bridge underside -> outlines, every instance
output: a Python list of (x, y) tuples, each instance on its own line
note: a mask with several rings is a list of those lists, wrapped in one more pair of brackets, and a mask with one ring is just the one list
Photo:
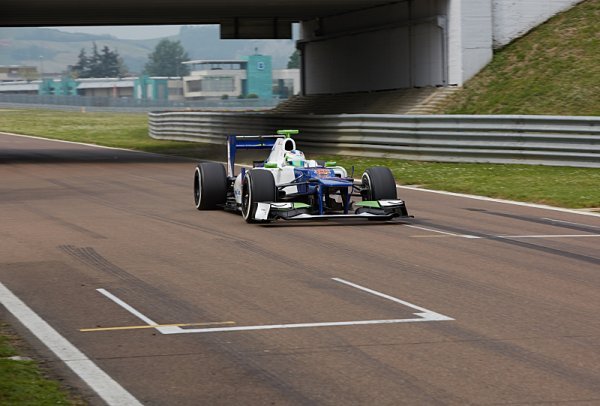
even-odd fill
[(301, 50), (303, 94), (322, 94), (399, 89), (415, 87), (460, 85), (483, 67), (492, 57), (492, 13), (491, 0), (226, 0), (105, 0), (101, 2), (94, 0), (4, 0), (0, 17), (0, 26), (108, 25), (163, 24), (221, 24), (221, 38), (291, 38), (291, 23), (300, 21), (301, 33), (297, 46)]
[(92, 0), (3, 0), (0, 16), (0, 26), (55, 26), (78, 25), (144, 25), (167, 24), (218, 24), (235, 20), (250, 22), (255, 21), (303, 21), (325, 16), (329, 16), (387, 4), (395, 0), (168, 0), (106, 0), (102, 1)]

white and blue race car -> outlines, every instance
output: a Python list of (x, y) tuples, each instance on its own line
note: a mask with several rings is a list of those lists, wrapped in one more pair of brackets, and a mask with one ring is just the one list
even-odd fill
[[(280, 219), (291, 220), (346, 219), (353, 218), (385, 221), (401, 217), (409, 217), (404, 201), (398, 199), (395, 179), (387, 167), (371, 167), (364, 172), (359, 183), (346, 170), (334, 162), (320, 162), (306, 159), (303, 153), (297, 149), (295, 140), (290, 136), (298, 134), (298, 130), (278, 130), (277, 135), (229, 136), (227, 140), (228, 163), (227, 170), (223, 164), (212, 162), (203, 162), (197, 165), (194, 177), (194, 196), (196, 208), (201, 210), (224, 209), (241, 213), (247, 223), (271, 222)], [(235, 159), (237, 150), (271, 149), (267, 160), (255, 162), (252, 169), (243, 169), (235, 176)]]

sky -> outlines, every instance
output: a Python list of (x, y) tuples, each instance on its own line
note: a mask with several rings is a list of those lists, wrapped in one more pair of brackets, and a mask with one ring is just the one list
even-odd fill
[(73, 33), (77, 32), (79, 33), (96, 34), (100, 35), (105, 34), (109, 34), (122, 39), (150, 39), (166, 37), (178, 34), (180, 29), (181, 25), (158, 25), (154, 26), (85, 26), (55, 27), (46, 27), (57, 29), (61, 31), (69, 32)]

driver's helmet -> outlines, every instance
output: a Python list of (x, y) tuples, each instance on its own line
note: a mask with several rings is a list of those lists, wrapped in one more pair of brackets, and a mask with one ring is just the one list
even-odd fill
[(305, 163), (305, 157), (303, 153), (299, 150), (290, 150), (292, 151), (287, 151), (285, 155), (285, 160), (287, 164), (296, 167), (304, 167)]

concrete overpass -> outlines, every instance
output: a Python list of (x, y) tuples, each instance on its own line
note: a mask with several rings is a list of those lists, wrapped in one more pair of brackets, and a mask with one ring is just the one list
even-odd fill
[(302, 52), (303, 94), (320, 94), (389, 90), (415, 87), (461, 85), (491, 60), (494, 44), (503, 45), (557, 12), (574, 4), (580, 0), (525, 0), (518, 2), (511, 0), (170, 0), (105, 0), (101, 2), (94, 0), (4, 0), (0, 20), (0, 26), (173, 24), (221, 24), (221, 38), (291, 38), (291, 23), (299, 22), (301, 27), (298, 47)]
[(93, 0), (4, 0), (3, 5), (3, 12), (0, 16), (0, 26), (92, 25), (179, 24), (222, 24), (226, 26), (237, 23), (240, 35), (252, 38), (272, 38), (283, 37), (282, 33), (276, 32), (273, 28), (281, 27), (294, 21), (305, 21), (326, 16), (336, 15), (388, 4), (395, 0), (202, 0), (172, 0), (168, 1), (156, 0), (108, 0), (100, 2)]

